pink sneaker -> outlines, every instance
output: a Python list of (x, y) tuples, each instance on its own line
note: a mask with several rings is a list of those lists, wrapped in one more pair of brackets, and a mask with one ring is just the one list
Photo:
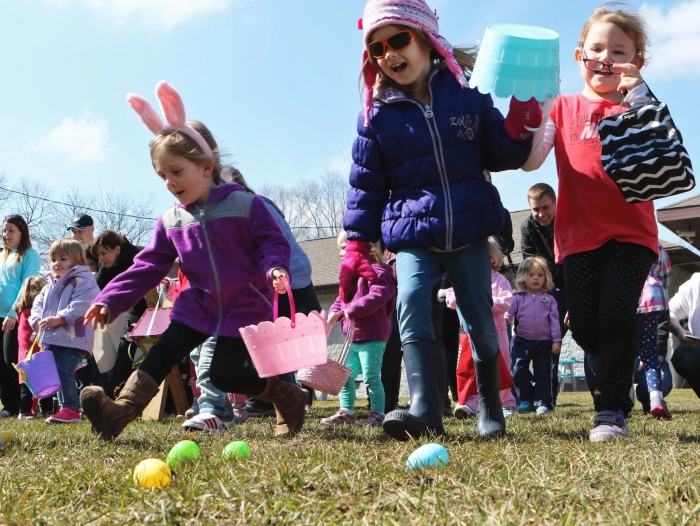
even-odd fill
[(58, 423), (81, 423), (81, 414), (77, 411), (73, 409), (69, 408), (61, 408), (58, 412), (53, 415), (48, 417), (45, 422), (49, 424)]
[(334, 425), (343, 424), (352, 425), (356, 423), (354, 412), (340, 408), (338, 412), (330, 417), (325, 418), (321, 419), (320, 423), (327, 425)]
[(385, 417), (384, 413), (380, 413), (375, 411), (370, 411), (368, 417), (361, 423), (365, 426), (377, 427), (381, 427)]
[(672, 416), (670, 412), (664, 399), (657, 397), (653, 397), (650, 402), (651, 407), (650, 411), (651, 415), (658, 419), (671, 420)]

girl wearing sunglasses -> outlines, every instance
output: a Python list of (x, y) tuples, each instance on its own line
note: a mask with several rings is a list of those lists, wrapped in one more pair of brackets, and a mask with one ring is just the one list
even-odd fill
[(368, 0), (361, 23), (365, 47), (362, 72), (365, 107), (359, 118), (344, 225), (348, 239), (339, 277), (341, 298), (347, 303), (355, 291), (358, 275), (372, 282), (377, 279), (367, 258), (371, 242), (382, 237), (389, 250), (397, 254), (398, 318), (411, 399), (409, 411), (393, 411), (387, 414), (382, 427), (391, 438), (402, 440), (428, 434), (444, 435), (442, 421), (446, 384), (445, 352), (432, 327), (430, 294), (432, 287), (446, 271), (454, 287), (459, 317), (472, 338), (480, 403), (477, 433), (483, 437), (502, 436), (506, 431), (499, 394), (498, 343), (491, 308), (489, 236), (501, 232), (506, 216), (496, 188), (483, 177), (484, 169), (499, 171), (520, 168), (531, 151), (530, 127), (539, 127), (542, 112), (534, 99), (523, 103), (513, 99), (506, 119), (494, 106), (490, 96), (469, 88), (465, 74), (474, 66), (474, 51), (454, 49), (439, 33), (437, 16), (423, 0)]

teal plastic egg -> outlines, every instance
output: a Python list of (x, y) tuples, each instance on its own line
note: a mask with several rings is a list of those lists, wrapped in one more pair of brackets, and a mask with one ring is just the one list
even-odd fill
[(426, 444), (413, 451), (406, 462), (406, 468), (410, 470), (414, 469), (441, 468), (445, 466), (448, 462), (448, 452), (442, 445), (432, 443)]

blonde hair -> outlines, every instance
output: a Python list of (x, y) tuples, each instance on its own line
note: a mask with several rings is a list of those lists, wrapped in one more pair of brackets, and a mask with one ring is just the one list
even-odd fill
[(496, 262), (492, 264), (492, 270), (498, 270), (503, 265), (504, 255), (499, 243), (495, 237), (491, 236), (488, 239), (490, 247), (491, 257), (495, 258)]
[(525, 282), (531, 269), (539, 267), (544, 271), (545, 277), (545, 281), (541, 290), (546, 293), (554, 287), (553, 279), (551, 272), (545, 259), (536, 255), (535, 257), (528, 257), (522, 261), (518, 269), (515, 281), (516, 289), (519, 290), (526, 290)]
[(49, 250), (49, 259), (52, 260), (57, 256), (66, 255), (71, 261), (73, 265), (86, 265), (85, 250), (83, 246), (79, 242), (72, 238), (63, 238), (53, 242)]
[[(434, 49), (430, 41), (423, 31), (414, 28), (396, 24), (400, 28), (408, 29), (416, 35), (417, 39), (416, 43), (422, 47), (430, 49), (431, 70), (441, 70), (447, 68), (444, 58)], [(478, 50), (477, 46), (473, 47), (455, 47), (452, 51), (455, 59), (460, 68), (465, 72), (469, 73), (473, 70)], [(366, 67), (372, 67), (376, 69), (377, 75), (376, 93), (379, 97), (390, 87), (397, 86), (393, 81), (384, 74), (378, 64), (377, 59), (372, 56), (369, 52), (367, 58), (360, 71), (364, 72)], [(361, 73), (360, 84), (363, 80), (363, 76)]]
[(175, 129), (168, 129), (160, 132), (149, 144), (152, 159), (161, 152), (167, 152), (177, 156), (183, 157), (196, 164), (201, 166), (209, 162), (213, 163), (212, 180), (215, 185), (220, 184), (222, 167), (221, 162), (221, 158), (218, 146), (211, 132), (205, 125), (198, 121), (188, 121), (187, 125), (199, 133), (204, 139), (212, 150), (213, 158), (208, 157), (191, 137)]
[(606, 22), (614, 24), (628, 36), (633, 42), (636, 48), (637, 54), (637, 58), (641, 58), (643, 66), (647, 64), (647, 59), (646, 55), (648, 43), (648, 26), (642, 17), (637, 13), (629, 10), (630, 7), (628, 3), (623, 1), (613, 1), (601, 5), (595, 8), (592, 14), (584, 24), (578, 42), (579, 48), (583, 49), (584, 44), (588, 33), (593, 25)]
[(47, 283), (45, 279), (40, 276), (31, 276), (25, 280), (19, 292), (18, 299), (13, 306), (13, 310), (18, 313), (23, 310), (32, 307), (35, 298)]
[[(373, 263), (381, 263), (383, 260), (382, 255), (385, 248), (383, 243), (380, 239), (379, 241), (370, 243), (370, 252), (367, 258)], [(347, 235), (345, 230), (342, 228), (338, 231), (337, 240), (338, 248), (342, 250), (342, 245), (343, 243), (347, 245)]]

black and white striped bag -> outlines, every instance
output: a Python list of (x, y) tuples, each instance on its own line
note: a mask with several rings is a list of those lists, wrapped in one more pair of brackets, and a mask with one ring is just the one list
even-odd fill
[(601, 159), (605, 171), (618, 187), (627, 202), (632, 203), (648, 201), (682, 193), (693, 189), (695, 185), (693, 170), (688, 154), (682, 143), (682, 138), (671, 117), (666, 104), (657, 100), (649, 91), (654, 100), (650, 100), (642, 105), (619, 114), (602, 119), (598, 125), (602, 148)]

